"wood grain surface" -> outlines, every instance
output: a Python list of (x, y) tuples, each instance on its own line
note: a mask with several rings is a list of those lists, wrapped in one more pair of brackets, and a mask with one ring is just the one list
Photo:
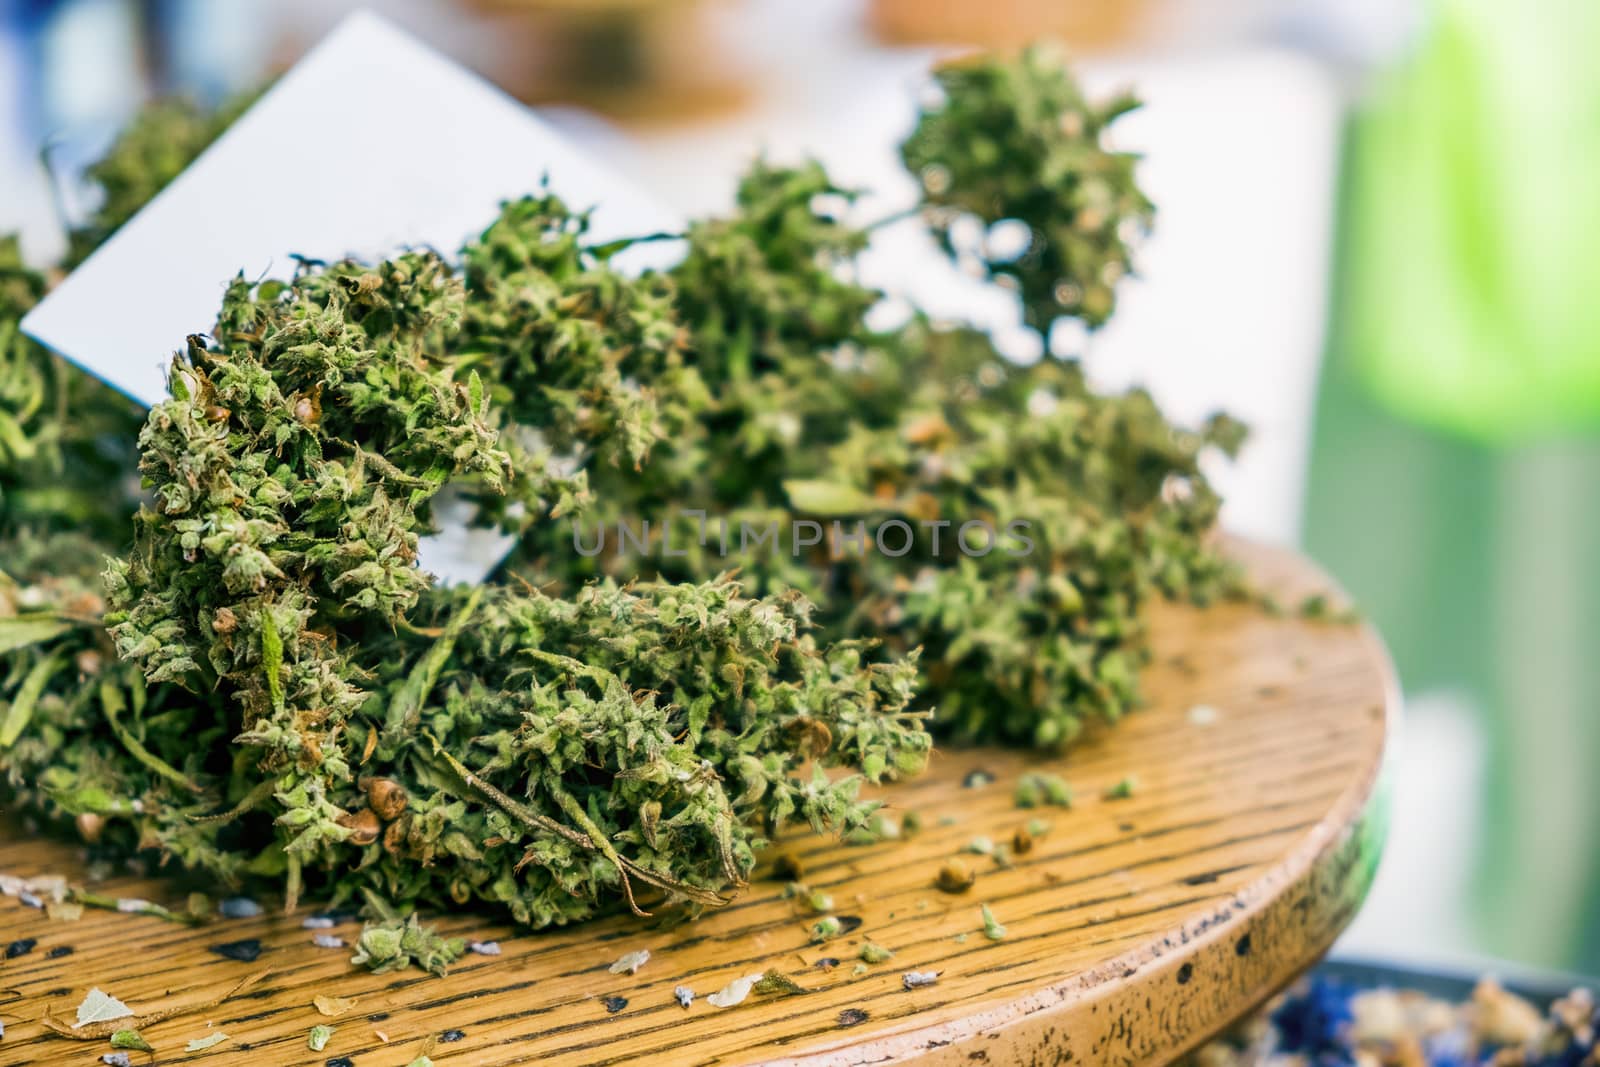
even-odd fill
[[(854, 847), (799, 834), (779, 847), (804, 863), (804, 879), (861, 926), (821, 946), (808, 942), (810, 922), (766, 870), (735, 903), (695, 923), (646, 922), (622, 916), (546, 933), (524, 933), (458, 915), (441, 921), (452, 932), (500, 942), (501, 956), (469, 955), (442, 979), (414, 971), (377, 976), (350, 967), (349, 951), (315, 947), (301, 917), (272, 914), (189, 929), (147, 917), (90, 910), (79, 921), (52, 920), (12, 898), (0, 899), (0, 942), (35, 938), (31, 952), (0, 961), (0, 1064), (96, 1064), (109, 1044), (62, 1039), (40, 1026), (43, 1011), (70, 1017), (91, 985), (120, 997), (138, 1013), (211, 1001), (248, 974), (271, 968), (264, 981), (216, 1008), (182, 1012), (144, 1030), (156, 1054), (132, 1052), (133, 1064), (326, 1064), (401, 1067), (426, 1050), (438, 1065), (546, 1063), (1067, 1064), (1164, 1064), (1235, 1019), (1315, 960), (1356, 911), (1373, 875), (1386, 821), (1385, 745), (1397, 700), (1381, 644), (1366, 627), (1274, 617), (1243, 604), (1197, 611), (1162, 604), (1156, 610), (1148, 707), (1052, 761), (992, 750), (941, 752), (925, 778), (884, 792), (895, 813), (919, 812), (924, 829), (904, 840)], [(73, 847), (12, 837), (0, 843), (0, 873), (82, 875)], [(1076, 790), (1074, 807), (1018, 810), (1012, 796), (1017, 775), (1034, 768), (1062, 774)], [(1262, 583), (1291, 593), (1324, 587), (1315, 570), (1283, 554), (1241, 548)], [(720, 1010), (704, 1000), (736, 977), (775, 969), (792, 978), (804, 995), (758, 996)], [(1005, 842), (1034, 816), (1052, 827), (1008, 867), (962, 850), (978, 836)], [(957, 856), (971, 863), (977, 883), (960, 895), (934, 887), (940, 865)], [(176, 890), (164, 882), (112, 879), (101, 892), (172, 901)], [(266, 948), (254, 964), (219, 957), (209, 946), (258, 937)], [(354, 1008), (325, 1019), (311, 1005), (315, 995), (357, 997)], [(896, 954), (856, 975), (857, 953), (866, 938)], [(652, 957), (635, 975), (609, 973), (612, 961), (641, 948)], [(324, 1053), (307, 1049), (307, 1031), (320, 1022), (337, 1027)], [(986, 903), (1008, 932), (1000, 941), (983, 935), (979, 906)], [(186, 1042), (221, 1029), (229, 1038), (204, 1052), (184, 1053)], [(1102, 793), (1130, 773), (1138, 779), (1132, 797), (1108, 800)], [(906, 971), (939, 971), (937, 984), (906, 991)], [(679, 984), (698, 994), (687, 1010), (673, 999)], [(964, 785), (974, 769), (994, 775), (992, 785)], [(360, 928), (350, 922), (331, 931), (352, 940)]]

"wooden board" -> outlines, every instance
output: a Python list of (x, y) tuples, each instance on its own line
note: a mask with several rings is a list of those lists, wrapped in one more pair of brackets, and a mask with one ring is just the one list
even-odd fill
[[(247, 974), (270, 966), (270, 977), (226, 1005), (177, 1016), (145, 1030), (158, 1054), (133, 1053), (133, 1063), (320, 1064), (340, 1055), (363, 1067), (405, 1065), (447, 1029), (465, 1036), (431, 1048), (437, 1064), (590, 1063), (982, 1063), (1161, 1064), (1231, 1022), (1316, 959), (1355, 912), (1372, 877), (1385, 826), (1384, 745), (1397, 700), (1381, 644), (1365, 627), (1276, 618), (1239, 604), (1202, 611), (1163, 605), (1156, 612), (1148, 707), (1054, 761), (989, 750), (942, 752), (924, 779), (886, 791), (895, 811), (919, 811), (925, 828), (909, 839), (857, 848), (799, 835), (781, 846), (803, 862), (808, 885), (834, 895), (837, 913), (860, 917), (860, 929), (820, 947), (807, 943), (810, 921), (766, 874), (732, 905), (696, 923), (652, 925), (625, 916), (546, 933), (520, 933), (459, 915), (443, 922), (450, 931), (501, 942), (501, 957), (469, 956), (443, 979), (412, 972), (374, 976), (350, 967), (347, 952), (314, 947), (299, 917), (267, 916), (188, 929), (152, 918), (91, 911), (77, 922), (53, 921), (13, 899), (0, 899), (0, 939), (37, 938), (31, 953), (0, 962), (0, 1064), (95, 1064), (108, 1045), (62, 1040), (37, 1022), (47, 1006), (68, 1017), (92, 984), (144, 1011), (211, 1000)], [(934, 888), (937, 870), (978, 836), (1005, 841), (1032, 816), (1050, 820), (1051, 830), (1006, 870), (975, 854), (976, 885), (958, 896)], [(16, 839), (0, 845), (0, 872), (78, 874), (73, 848)], [(775, 968), (809, 991), (803, 996), (759, 997), (719, 1010), (703, 1000), (736, 977)], [(1078, 794), (1073, 809), (1016, 809), (1015, 777), (1030, 767), (1062, 773)], [(1248, 548), (1251, 569), (1267, 584), (1291, 591), (1322, 588), (1322, 578), (1292, 557)], [(256, 964), (219, 958), (207, 946), (256, 936), (267, 946)], [(315, 994), (358, 997), (348, 1014), (325, 1020), (311, 1006)], [(896, 954), (857, 976), (855, 955), (866, 937)], [(163, 900), (171, 886), (128, 880), (103, 891)], [(639, 948), (653, 955), (635, 976), (608, 973), (614, 959)], [(306, 1033), (318, 1022), (338, 1027), (325, 1053), (309, 1052)], [(981, 932), (979, 905), (987, 902), (1009, 933), (995, 942)], [(211, 1051), (184, 1054), (183, 1045), (217, 1028), (230, 1036)], [(1105, 800), (1101, 792), (1131, 772), (1138, 781), (1133, 797)], [(905, 991), (903, 972), (941, 971), (937, 985)], [(985, 788), (962, 785), (975, 768), (996, 776)], [(687, 1011), (672, 996), (681, 983), (699, 995)], [(829, 971), (815, 965), (826, 955), (843, 961)]]

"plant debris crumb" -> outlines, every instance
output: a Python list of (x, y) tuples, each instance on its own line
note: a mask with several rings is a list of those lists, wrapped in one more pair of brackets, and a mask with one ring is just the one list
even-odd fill
[(956, 894), (967, 891), (974, 884), (975, 875), (969, 866), (960, 860), (952, 859), (943, 864), (939, 871), (936, 884), (939, 889), (947, 893)]
[(772, 996), (787, 996), (807, 993), (808, 991), (793, 980), (775, 969), (768, 969), (751, 988), (759, 995)]
[(990, 941), (1001, 941), (1007, 936), (1007, 930), (996, 918), (987, 903), (981, 905), (980, 910), (983, 932)]
[(975, 854), (989, 856), (994, 854), (995, 846), (992, 840), (986, 836), (980, 836), (974, 838), (964, 846), (963, 851)]
[(774, 860), (773, 869), (774, 877), (784, 881), (796, 882), (804, 877), (804, 863), (798, 855), (786, 852), (781, 854)]
[(193, 1052), (208, 1049), (228, 1039), (228, 1034), (218, 1031), (201, 1038), (191, 1039), (185, 1047), (185, 1052)]
[(995, 781), (995, 776), (986, 770), (976, 769), (968, 772), (963, 779), (963, 787), (971, 789), (985, 787)]
[(627, 998), (614, 995), (603, 998), (602, 1002), (606, 1011), (610, 1014), (615, 1014), (620, 1012), (627, 1007), (629, 1002)]
[(706, 997), (706, 1001), (714, 1007), (723, 1008), (735, 1006), (743, 1002), (748, 996), (753, 986), (765, 976), (761, 972), (734, 979), (719, 991)]
[(1104, 800), (1112, 800), (1127, 799), (1134, 796), (1137, 786), (1137, 781), (1132, 775), (1124, 777), (1105, 791)]
[(651, 953), (647, 949), (628, 952), (609, 966), (609, 973), (635, 975), (641, 967), (649, 961)]
[(846, 1028), (858, 1025), (868, 1020), (870, 1016), (866, 1010), (858, 1008), (848, 1008), (839, 1012), (837, 1019), (837, 1025), (841, 1028)]
[(907, 991), (936, 984), (941, 972), (931, 971), (920, 972), (913, 971), (902, 974), (902, 987)]
[(313, 1005), (319, 1013), (325, 1017), (337, 1017), (349, 1011), (357, 1002), (357, 998), (351, 997), (338, 997), (322, 995), (318, 995), (313, 998)]
[(252, 962), (259, 958), (263, 950), (261, 940), (254, 938), (250, 938), (213, 945), (209, 947), (209, 951), (225, 958), (245, 962)]
[(822, 943), (840, 934), (842, 930), (842, 924), (836, 916), (825, 916), (812, 925), (810, 931), (810, 939), (812, 943)]
[(1190, 723), (1197, 726), (1209, 726), (1215, 723), (1219, 716), (1216, 708), (1209, 705), (1200, 704), (1190, 707), (1187, 716)]
[(260, 904), (251, 898), (243, 897), (234, 897), (222, 900), (218, 906), (219, 915), (227, 919), (240, 919), (253, 918), (261, 915), (263, 910)]
[(892, 958), (894, 953), (889, 949), (868, 940), (862, 944), (858, 957), (865, 963), (874, 964), (884, 962)]
[(1014, 795), (1014, 803), (1021, 808), (1034, 808), (1044, 805), (1071, 808), (1073, 797), (1072, 790), (1064, 780), (1055, 775), (1030, 771), (1019, 778)]
[(308, 1035), (307, 1042), (309, 1050), (319, 1052), (325, 1050), (327, 1044), (335, 1032), (336, 1028), (325, 1024), (317, 1024), (311, 1028)]
[(126, 1028), (115, 1031), (110, 1037), (109, 1042), (114, 1049), (129, 1049), (154, 1053), (154, 1049), (149, 1045), (147, 1041), (137, 1029)]
[(675, 999), (678, 1005), (687, 1010), (691, 1005), (695, 997), (694, 991), (685, 985), (679, 985), (674, 988), (673, 993)]

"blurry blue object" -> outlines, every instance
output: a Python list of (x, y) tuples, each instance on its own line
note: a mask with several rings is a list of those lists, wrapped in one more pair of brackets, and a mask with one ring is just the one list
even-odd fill
[(1290, 995), (1272, 1015), (1272, 1022), (1277, 1029), (1281, 1051), (1303, 1054), (1319, 1064), (1346, 1064), (1352, 1061), (1344, 1043), (1344, 1035), (1353, 1018), (1349, 1000), (1356, 990), (1344, 982), (1315, 973), (1304, 991)]

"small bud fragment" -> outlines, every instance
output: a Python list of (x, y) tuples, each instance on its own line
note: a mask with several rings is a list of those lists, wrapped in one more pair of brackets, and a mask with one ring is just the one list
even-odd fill
[(369, 807), (381, 819), (387, 822), (397, 818), (407, 807), (409, 798), (404, 788), (392, 779), (386, 778), (374, 778), (366, 781), (364, 786)]
[(100, 840), (104, 827), (104, 818), (99, 814), (92, 812), (83, 812), (78, 815), (75, 820), (77, 832), (82, 840), (87, 844), (95, 844)]
[(411, 818), (407, 815), (390, 822), (384, 829), (382, 837), (383, 849), (391, 855), (402, 855), (407, 846), (409, 833), (411, 825)]
[(378, 840), (382, 827), (381, 823), (376, 813), (368, 808), (339, 816), (336, 822), (352, 831), (348, 841), (353, 844), (363, 846), (371, 844)]
[(773, 873), (775, 878), (786, 881), (800, 881), (804, 874), (804, 865), (800, 857), (792, 853), (782, 853), (774, 860)]
[(971, 868), (960, 860), (953, 859), (946, 862), (939, 871), (936, 884), (940, 890), (952, 894), (965, 892), (974, 884), (975, 876)]

